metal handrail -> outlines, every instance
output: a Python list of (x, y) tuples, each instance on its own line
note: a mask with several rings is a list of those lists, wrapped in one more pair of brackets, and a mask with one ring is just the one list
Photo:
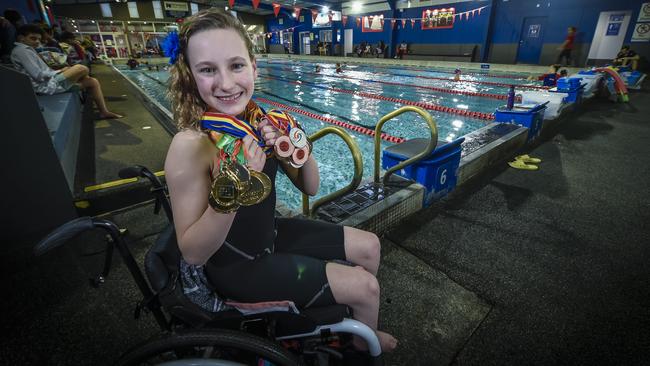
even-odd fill
[(363, 164), (362, 155), (357, 143), (353, 138), (342, 129), (338, 127), (326, 127), (309, 136), (310, 140), (314, 143), (319, 139), (329, 134), (335, 134), (342, 138), (350, 150), (351, 152), (354, 164), (354, 174), (352, 182), (345, 187), (320, 198), (314, 202), (311, 209), (309, 207), (309, 196), (303, 193), (302, 198), (303, 214), (306, 216), (312, 216), (320, 206), (328, 202), (332, 201), (357, 188), (361, 182), (363, 174)]
[(428, 156), (437, 146), (438, 133), (436, 124), (432, 116), (427, 111), (422, 108), (413, 106), (404, 106), (386, 115), (379, 120), (376, 126), (374, 140), (375, 145), (374, 158), (374, 183), (380, 183), (379, 175), (380, 171), (381, 130), (384, 124), (388, 121), (406, 112), (415, 112), (424, 118), (430, 130), (430, 139), (426, 149), (420, 153), (388, 169), (384, 175), (383, 180), (384, 185), (388, 180), (389, 176), (396, 171), (421, 160)]

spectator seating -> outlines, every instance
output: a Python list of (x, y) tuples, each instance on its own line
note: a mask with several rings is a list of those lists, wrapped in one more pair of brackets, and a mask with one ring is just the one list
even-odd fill
[(413, 60), (426, 60), (449, 61), (454, 61), (473, 62), (478, 61), (480, 53), (480, 46), (477, 44), (409, 44), (408, 52), (405, 56), (405, 58)]
[(81, 126), (83, 106), (81, 100), (81, 93), (76, 91), (52, 95), (40, 95), (36, 97), (45, 122), (50, 134), (54, 148), (59, 160), (71, 192), (73, 192), (74, 186), (74, 181)]
[(2, 113), (2, 150), (0, 154), (3, 158), (2, 168), (5, 176), (0, 203), (0, 221), (4, 224), (0, 241), (4, 243), (27, 243), (31, 240), (37, 240), (54, 228), (76, 217), (77, 213), (73, 201), (74, 177), (81, 122), (82, 109), (78, 91), (50, 97), (37, 97), (27, 76), (11, 68), (0, 66), (0, 109)]

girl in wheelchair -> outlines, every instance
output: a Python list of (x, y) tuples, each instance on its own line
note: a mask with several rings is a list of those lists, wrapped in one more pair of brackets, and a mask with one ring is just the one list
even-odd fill
[[(218, 299), (213, 289), (222, 297), (236, 302), (251, 303), (290, 300), (300, 309), (337, 303), (351, 306), (354, 318), (374, 329), (384, 352), (393, 351), (398, 341), (390, 334), (377, 330), (379, 303), (379, 285), (376, 277), (380, 256), (380, 242), (374, 234), (353, 228), (300, 219), (275, 218), (275, 177), (278, 169), (282, 170), (301, 192), (314, 196), (319, 188), (319, 169), (305, 134), (292, 117), (281, 111), (263, 111), (252, 99), (257, 69), (253, 52), (253, 45), (241, 23), (229, 13), (214, 8), (201, 11), (183, 22), (178, 35), (171, 35), (164, 46), (172, 64), (169, 93), (179, 131), (173, 139), (166, 158), (165, 167), (178, 245), (182, 254), (181, 276), (187, 296), (206, 310), (218, 311), (228, 306)], [(355, 338), (352, 343), (358, 350), (367, 348), (363, 340)], [(355, 266), (343, 265), (340, 261), (351, 261)]]

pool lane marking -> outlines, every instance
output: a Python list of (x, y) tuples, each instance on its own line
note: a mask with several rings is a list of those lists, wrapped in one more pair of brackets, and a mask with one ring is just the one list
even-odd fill
[[(99, 184), (85, 187), (84, 190), (86, 193), (103, 189), (105, 189), (119, 186), (136, 182), (138, 181), (138, 177), (133, 177), (135, 178), (130, 178), (122, 179), (106, 182)], [(153, 174), (159, 177), (164, 176), (165, 172), (164, 171), (158, 171)]]
[[(348, 123), (306, 111), (302, 109), (280, 103), (264, 98), (257, 96), (252, 98), (263, 103), (269, 104), (289, 111), (307, 116), (316, 119), (332, 124), (366, 135), (375, 136), (375, 130)], [(406, 139), (399, 137), (390, 135), (386, 133), (382, 133), (379, 138), (392, 143), (400, 143), (405, 141)]]
[(401, 86), (434, 91), (445, 93), (488, 98), (500, 100), (507, 100), (507, 94), (498, 94), (478, 92), (455, 90), (448, 89), (439, 87), (419, 85), (414, 85), (396, 82), (375, 80), (370, 80), (338, 74), (329, 75), (303, 71), (301, 71), (302, 74), (309, 75), (314, 75), (331, 77), (347, 79), (358, 80), (365, 82), (377, 83), (397, 86)]
[[(465, 82), (470, 83), (487, 85), (505, 87), (509, 87), (513, 84), (516, 88), (523, 89), (538, 89), (547, 90), (551, 87), (543, 86), (514, 84), (504, 83), (485, 81), (460, 80), (460, 82)], [(419, 78), (435, 80), (440, 80), (453, 82), (454, 80), (449, 78), (435, 77), (431, 76), (415, 75), (392, 73), (390, 74), (384, 73), (384, 75), (389, 76), (397, 76), (415, 78)], [(286, 69), (286, 71), (291, 71), (295, 72), (297, 71), (289, 68), (281, 68), (282, 69)], [(267, 67), (268, 68), (273, 68), (280, 69), (280, 67), (275, 66)], [(308, 73), (305, 71), (300, 70), (299, 72), (304, 73)]]
[(471, 118), (482, 119), (480, 120), (491, 121), (495, 118), (494, 114), (467, 110), (457, 108), (449, 107), (427, 102), (417, 102), (398, 98), (388, 97), (382, 95), (346, 89), (322, 86), (312, 82), (293, 79), (276, 77), (265, 75), (257, 75), (260, 77), (284, 82), (296, 85), (308, 85), (313, 87), (336, 92), (357, 95), (362, 97), (393, 102), (401, 104), (417, 106), (428, 110), (432, 110), (440, 112), (465, 116)]
[[(451, 74), (455, 73), (452, 71), (439, 70), (433, 69), (435, 70), (418, 69), (410, 67), (402, 67), (389, 65), (389, 66), (377, 64), (370, 65), (366, 64), (361, 64), (357, 65), (356, 62), (352, 62), (356, 66), (367, 69), (368, 67), (386, 69), (390, 69), (410, 71), (433, 72)], [(498, 78), (511, 79), (515, 79), (524, 80), (528, 78), (522, 75), (512, 74), (493, 74), (478, 72), (461, 72), (465, 75), (484, 76)], [(335, 64), (330, 62), (316, 62), (311, 61), (303, 63), (313, 65), (320, 64)], [(290, 65), (286, 63), (276, 63), (279, 65), (283, 64)], [(267, 61), (268, 64), (271, 64), (275, 62)], [(259, 68), (261, 63), (258, 63)], [(530, 74), (529, 72), (526, 74)]]

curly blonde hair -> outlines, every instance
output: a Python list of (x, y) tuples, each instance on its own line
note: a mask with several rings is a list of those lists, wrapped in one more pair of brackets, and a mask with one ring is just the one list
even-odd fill
[(210, 8), (201, 11), (186, 19), (181, 25), (179, 33), (179, 56), (170, 70), (170, 81), (167, 96), (171, 102), (174, 118), (179, 129), (193, 128), (198, 129), (201, 116), (206, 112), (207, 106), (200, 96), (188, 62), (187, 47), (191, 36), (203, 31), (213, 29), (232, 29), (239, 33), (246, 45), (251, 62), (254, 60), (254, 46), (242, 23), (230, 13), (218, 8)]

